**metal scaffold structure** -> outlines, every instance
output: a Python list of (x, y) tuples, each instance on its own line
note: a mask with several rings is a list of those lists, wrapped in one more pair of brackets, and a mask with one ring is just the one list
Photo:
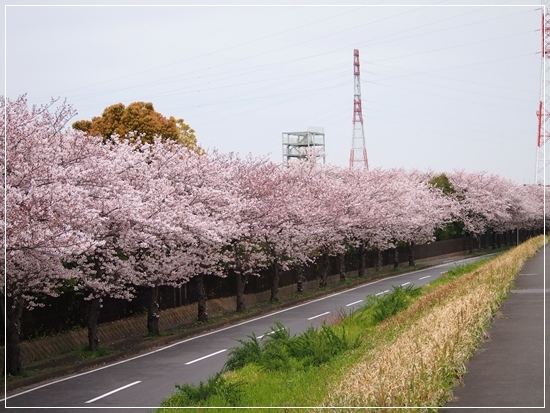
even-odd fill
[(541, 69), (540, 98), (539, 107), (537, 111), (538, 123), (537, 149), (536, 162), (535, 183), (542, 185), (545, 183), (545, 170), (550, 162), (546, 155), (546, 148), (550, 135), (550, 124), (546, 121), (550, 118), (550, 114), (546, 108), (550, 101), (550, 90), (549, 86), (550, 76), (549, 70), (550, 66), (550, 0), (542, 0), (542, 30)]
[(368, 160), (365, 142), (361, 96), (360, 71), (359, 50), (354, 48), (354, 90), (353, 125), (352, 147), (350, 153), (350, 168), (361, 167), (368, 170)]
[(325, 164), (325, 137), (324, 128), (320, 127), (312, 127), (310, 126), (307, 131), (299, 132), (283, 132), (282, 136), (283, 146), (283, 164), (288, 166), (288, 163), (291, 159), (296, 158), (303, 159), (312, 156), (317, 160), (322, 160), (322, 163)]

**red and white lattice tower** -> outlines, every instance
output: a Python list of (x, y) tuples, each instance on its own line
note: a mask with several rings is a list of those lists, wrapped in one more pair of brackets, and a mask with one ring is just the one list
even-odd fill
[(550, 124), (548, 121), (550, 117), (550, 113), (547, 108), (550, 103), (550, 46), (550, 0), (542, 0), (542, 45), (540, 97), (539, 107), (537, 111), (538, 123), (537, 149), (535, 183), (541, 185), (545, 183), (545, 170), (550, 161), (546, 156), (546, 147), (550, 137)]
[(352, 148), (350, 152), (350, 168), (361, 167), (368, 170), (368, 163), (364, 132), (361, 97), (359, 51), (360, 50), (354, 49), (354, 97), (353, 120), (353, 127)]

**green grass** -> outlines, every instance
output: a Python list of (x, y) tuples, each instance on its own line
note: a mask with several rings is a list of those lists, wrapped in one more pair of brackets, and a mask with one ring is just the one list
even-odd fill
[(92, 351), (87, 348), (87, 346), (85, 346), (75, 351), (75, 355), (76, 355), (83, 358), (89, 359), (93, 359), (99, 357), (105, 356), (111, 354), (111, 350), (107, 348), (99, 348), (95, 351)]
[[(375, 360), (379, 351), (396, 342), (411, 326), (417, 314), (431, 314), (432, 309), (461, 283), (460, 278), (465, 275), (476, 278), (476, 272), (491, 259), (485, 259), (475, 263), (459, 265), (424, 287), (396, 287), (388, 294), (381, 296), (368, 296), (364, 306), (351, 314), (341, 311), (330, 322), (317, 329), (311, 328), (298, 335), (293, 335), (280, 322), (274, 325), (271, 332), (260, 339), (253, 334), (245, 340), (238, 340), (238, 346), (231, 350), (224, 370), (200, 385), (178, 385), (173, 395), (162, 403), (161, 407), (173, 407), (165, 410), (161, 408), (158, 412), (199, 411), (206, 407), (208, 411), (224, 411), (214, 407), (226, 407), (251, 406), (260, 407), (259, 411), (279, 412), (304, 411), (290, 407), (324, 406), (335, 387), (350, 375), (352, 368), (371, 359)], [(452, 368), (439, 386), (448, 389), (455, 383), (458, 372)], [(414, 388), (415, 403), (422, 399), (423, 388)], [(290, 406), (278, 409), (260, 409), (271, 406)], [(389, 364), (389, 373), (398, 366)], [(349, 387), (344, 387), (344, 393), (352, 391)], [(189, 406), (182, 410), (172, 408)]]
[(270, 332), (260, 339), (252, 333), (246, 340), (236, 340), (240, 344), (230, 351), (227, 362), (222, 371), (205, 382), (198, 385), (177, 385), (174, 394), (162, 403), (162, 407), (200, 406), (205, 407), (258, 406), (311, 406), (321, 403), (326, 394), (328, 384), (338, 379), (344, 371), (344, 367), (354, 361), (366, 350), (370, 349), (377, 338), (371, 334), (376, 326), (392, 315), (406, 308), (420, 292), (420, 288), (408, 287), (395, 287), (392, 292), (382, 297), (371, 296), (363, 307), (351, 314), (341, 311), (333, 321), (332, 325), (323, 325), (319, 328), (311, 327), (299, 335), (291, 335), (289, 330), (277, 321)]
[(492, 257), (480, 259), (475, 262), (457, 265), (443, 274), (438, 278), (428, 284), (425, 288), (425, 292), (430, 291), (440, 286), (448, 283), (453, 281), (461, 276), (471, 272), (475, 271), (482, 266), (493, 259), (498, 257), (501, 254), (499, 254)]

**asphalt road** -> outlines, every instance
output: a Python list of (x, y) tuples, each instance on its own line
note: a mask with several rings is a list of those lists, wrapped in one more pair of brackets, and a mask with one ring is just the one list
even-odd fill
[(260, 336), (270, 331), (275, 321), (279, 321), (295, 335), (312, 325), (317, 326), (342, 310), (351, 311), (364, 303), (366, 296), (373, 294), (386, 294), (394, 286), (416, 285), (421, 286), (437, 278), (443, 273), (458, 264), (473, 261), (479, 258), (470, 258), (465, 260), (455, 261), (450, 258), (448, 263), (422, 270), (386, 278), (318, 299), (178, 342), (150, 352), (96, 369), (54, 380), (16, 391), (2, 401), (3, 409), (17, 406), (17, 411), (32, 412), (42, 409), (52, 412), (80, 411), (105, 413), (109, 407), (116, 408), (116, 412), (150, 412), (157, 408), (163, 400), (175, 390), (175, 383), (196, 383), (206, 380), (221, 369), (226, 361), (228, 351), (237, 345), (236, 339), (244, 339), (252, 333)]

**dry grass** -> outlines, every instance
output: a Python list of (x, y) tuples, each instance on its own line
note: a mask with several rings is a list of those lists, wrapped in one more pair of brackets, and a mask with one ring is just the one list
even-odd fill
[(440, 406), (452, 397), (451, 389), (465, 372), (464, 364), (483, 338), (484, 330), (513, 285), (513, 281), (526, 260), (534, 255), (543, 243), (542, 235), (529, 241), (485, 264), (476, 270), (440, 287), (420, 298), (406, 310), (393, 317), (383, 324), (383, 343), (364, 355), (361, 361), (345, 372), (342, 380), (331, 388), (325, 402), (325, 406), (377, 406), (379, 411), (393, 411), (386, 407), (418, 407), (407, 412), (433, 410), (419, 406)]

